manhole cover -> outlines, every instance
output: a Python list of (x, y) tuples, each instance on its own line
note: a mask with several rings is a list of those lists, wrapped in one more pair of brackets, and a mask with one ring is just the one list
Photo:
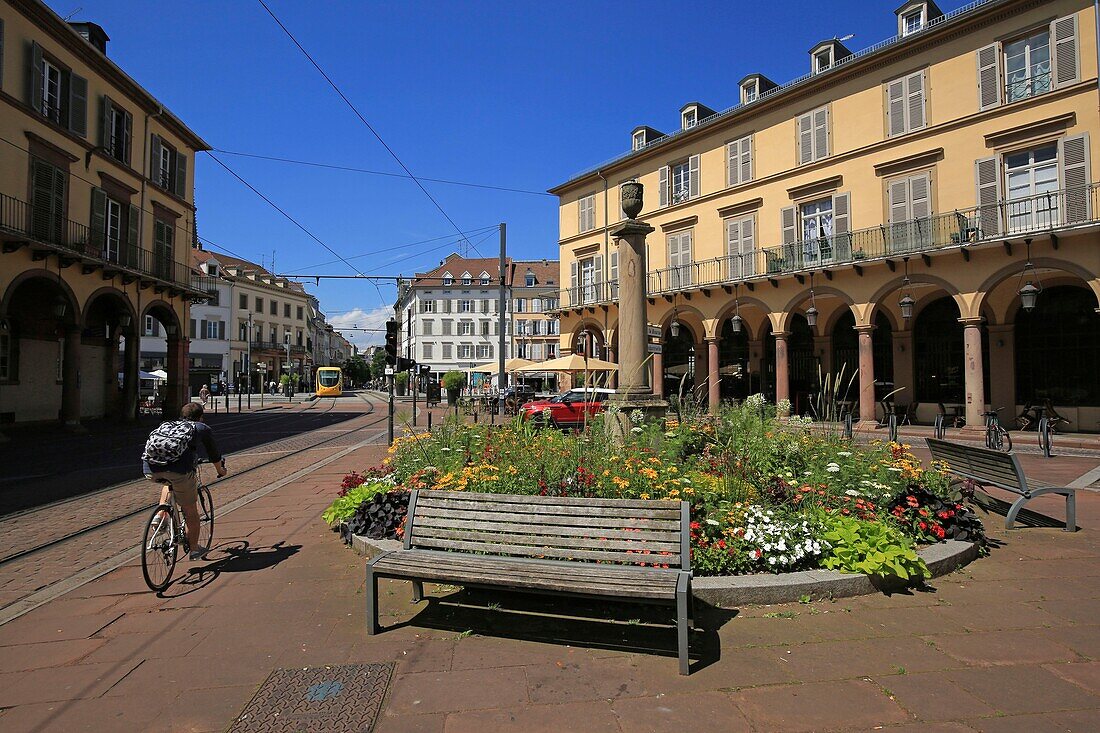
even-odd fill
[(372, 730), (391, 677), (393, 664), (361, 664), (274, 670), (230, 728), (230, 733), (367, 733)]

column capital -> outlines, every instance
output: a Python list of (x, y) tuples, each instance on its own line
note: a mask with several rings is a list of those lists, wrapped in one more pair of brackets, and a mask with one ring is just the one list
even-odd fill
[(773, 331), (771, 335), (777, 339), (784, 340), (791, 335), (791, 331)]
[(864, 324), (862, 325), (857, 325), (853, 327), (856, 332), (861, 334), (864, 333), (871, 333), (878, 327), (873, 324)]
[(609, 233), (611, 237), (618, 239), (628, 238), (634, 236), (645, 236), (655, 231), (655, 228), (648, 224), (635, 220), (627, 220), (611, 229)]
[(959, 318), (957, 321), (964, 325), (965, 328), (976, 327), (981, 326), (985, 320), (981, 317), (972, 317), (970, 318)]
[(709, 343), (716, 343), (721, 341), (720, 336), (712, 336), (710, 337), (705, 337), (703, 342)]

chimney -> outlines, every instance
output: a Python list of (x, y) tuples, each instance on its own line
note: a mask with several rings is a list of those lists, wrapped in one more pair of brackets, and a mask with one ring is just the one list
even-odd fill
[(102, 28), (97, 24), (89, 22), (70, 22), (69, 25), (80, 35), (103, 54), (106, 56), (106, 50), (109, 37)]

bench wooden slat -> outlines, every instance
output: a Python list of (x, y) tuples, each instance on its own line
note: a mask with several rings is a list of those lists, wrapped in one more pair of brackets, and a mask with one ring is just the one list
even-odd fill
[(549, 573), (555, 572), (596, 574), (608, 578), (661, 578), (676, 572), (671, 569), (622, 565), (606, 563), (579, 563), (558, 559), (539, 559), (492, 556), (459, 552), (451, 552), (428, 549), (412, 549), (392, 553), (386, 556), (386, 562), (405, 562), (417, 565), (447, 564), (447, 565), (476, 567), (497, 566), (512, 568), (519, 566)]
[[(530, 515), (522, 518), (521, 523), (571, 526), (580, 527), (597, 527), (618, 528), (635, 527), (658, 530), (678, 530), (681, 522), (668, 519), (654, 520), (572, 517), (541, 515)], [(462, 511), (431, 507), (422, 507), (417, 504), (414, 521), (421, 516), (431, 516), (443, 519), (450, 518), (478, 521), (492, 521), (500, 523), (509, 523), (517, 519), (513, 514), (502, 512), (484, 512)]]
[[(602, 571), (610, 567), (624, 567), (591, 564), (583, 565), (572, 563), (572, 571), (547, 565), (536, 568), (529, 562), (524, 565), (502, 565), (498, 563), (486, 563), (474, 564), (455, 562), (449, 558), (424, 562), (422, 557), (417, 563), (411, 563), (406, 560), (383, 560), (375, 567), (414, 576), (425, 570), (446, 571), (459, 577), (464, 573), (479, 573), (485, 571), (500, 573), (502, 577), (514, 577), (518, 574), (534, 574), (541, 578), (555, 578), (561, 581), (582, 579), (600, 584), (627, 589), (642, 585), (674, 585), (673, 571), (660, 569), (658, 573), (648, 574), (612, 575)], [(435, 552), (439, 555), (456, 556), (460, 553)]]
[(575, 505), (563, 505), (536, 503), (501, 502), (493, 500), (461, 500), (434, 497), (428, 492), (419, 496), (417, 507), (452, 509), (464, 511), (479, 511), (504, 512), (516, 515), (553, 515), (618, 518), (661, 519), (679, 520), (679, 508), (656, 508), (652, 509), (628, 508)]
[(562, 558), (567, 559), (605, 561), (628, 564), (647, 563), (668, 563), (660, 554), (631, 554), (620, 551), (603, 551), (561, 548), (536, 548), (526, 545), (513, 545), (505, 543), (473, 542), (437, 539), (424, 537), (416, 540), (417, 546), (448, 550), (461, 550), (475, 552), (482, 552), (499, 555)]
[(520, 522), (513, 522), (506, 525), (496, 522), (487, 522), (464, 520), (456, 522), (443, 517), (437, 517), (425, 514), (417, 516), (416, 523), (417, 527), (427, 527), (448, 528), (458, 526), (465, 528), (478, 529), (500, 530), (506, 526), (507, 531), (534, 535), (591, 537), (597, 534), (601, 537), (614, 538), (654, 540), (679, 543), (681, 533), (674, 531), (664, 531), (644, 529), (626, 529), (595, 528), (591, 525), (581, 526), (569, 526)]
[(668, 561), (679, 564), (679, 542), (657, 542), (646, 540), (637, 540), (605, 539), (598, 537), (558, 537), (547, 535), (514, 534), (497, 531), (487, 531), (471, 529), (441, 528), (420, 526), (416, 528), (416, 537), (418, 544), (425, 538), (445, 539), (492, 544), (501, 543), (530, 546), (535, 554), (545, 554), (534, 550), (549, 548), (561, 549), (586, 548), (613, 551), (641, 551), (674, 555), (676, 559)]
[[(674, 500), (643, 500), (586, 498), (576, 497), (538, 496), (538, 503), (545, 505), (552, 505), (644, 509), (664, 509), (679, 510), (679, 502)], [(487, 496), (492, 497), (491, 501), (523, 504), (530, 504), (533, 497), (528, 495), (504, 494), (482, 494), (458, 491), (432, 490), (421, 494), (422, 499), (434, 497), (472, 501), (478, 501)]]

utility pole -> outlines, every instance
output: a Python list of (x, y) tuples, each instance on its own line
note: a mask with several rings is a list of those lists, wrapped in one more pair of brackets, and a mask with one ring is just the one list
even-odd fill
[(284, 340), (285, 342), (286, 361), (284, 368), (288, 377), (287, 390), (288, 388), (288, 402), (292, 402), (293, 396), (293, 383), (291, 379), (291, 373), (292, 375), (290, 356), (291, 349), (290, 338), (290, 334), (289, 332), (285, 334)]
[(247, 405), (250, 410), (251, 404), (251, 344), (253, 329), (252, 314), (249, 310), (248, 316), (247, 339), (247, 350), (245, 360), (244, 376), (247, 393)]
[(498, 359), (498, 411), (503, 421), (505, 404), (505, 390), (507, 382), (507, 376), (505, 372), (506, 354), (506, 326), (507, 300), (506, 243), (506, 224), (502, 222), (499, 226), (500, 232), (499, 275), (499, 297), (500, 301), (499, 316)]

